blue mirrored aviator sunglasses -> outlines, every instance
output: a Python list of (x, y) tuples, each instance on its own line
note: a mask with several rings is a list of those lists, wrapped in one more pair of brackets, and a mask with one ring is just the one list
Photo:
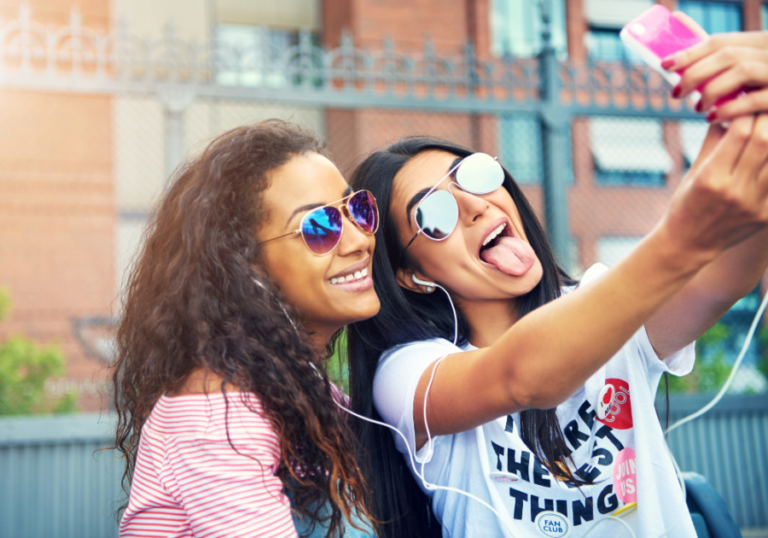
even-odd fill
[[(378, 210), (375, 198), (369, 191), (361, 190), (330, 204), (312, 210), (303, 217), (299, 228), (286, 234), (260, 242), (262, 244), (292, 235), (300, 234), (307, 248), (315, 255), (322, 256), (330, 253), (337, 245), (340, 240), (343, 229), (344, 214), (362, 231), (367, 234), (374, 234), (378, 227), (379, 219)], [(347, 202), (338, 206), (334, 205), (346, 200)]]
[(456, 185), (461, 189), (472, 194), (479, 195), (487, 194), (494, 191), (502, 185), (504, 180), (504, 172), (497, 159), (483, 153), (475, 153), (463, 159), (455, 166), (433, 187), (428, 191), (415, 208), (414, 220), (419, 229), (403, 250), (403, 253), (421, 233), (433, 241), (443, 241), (454, 231), (458, 221), (459, 213), (458, 203), (450, 190), (437, 190), (438, 186), (449, 177), (455, 177), (455, 181), (451, 183)]

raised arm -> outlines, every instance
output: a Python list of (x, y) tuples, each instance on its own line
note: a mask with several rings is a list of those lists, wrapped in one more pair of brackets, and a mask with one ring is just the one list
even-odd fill
[[(656, 227), (627, 258), (593, 284), (537, 309), (517, 322), (491, 347), (448, 356), (438, 367), (429, 396), (428, 417), (431, 434), (438, 435), (464, 431), (506, 414), (530, 408), (552, 409), (569, 397), (597, 370), (610, 359), (649, 318), (696, 276), (698, 272), (726, 251), (753, 235), (768, 223), (768, 172), (755, 156), (767, 136), (765, 120), (742, 117), (734, 121), (728, 132), (719, 131), (712, 143), (712, 150), (675, 193), (668, 211)], [(414, 418), (418, 447), (426, 441), (423, 415), (424, 395), (432, 370), (432, 366), (423, 373), (414, 398)]]
[[(679, 292), (648, 320), (646, 327), (651, 342), (659, 357), (665, 358), (692, 342), (712, 326), (736, 301), (750, 292), (758, 283), (768, 268), (768, 226), (764, 226), (753, 235), (744, 241), (726, 250), (714, 260), (703, 267)], [(755, 123), (755, 134), (752, 138), (751, 146), (746, 149), (742, 162), (752, 160), (751, 166), (756, 169), (760, 167), (768, 155), (768, 117), (762, 114)], [(705, 162), (707, 156), (722, 135), (722, 129), (716, 125), (710, 128), (699, 158), (690, 170), (693, 175)], [(765, 181), (764, 172), (756, 185)]]
[[(708, 36), (689, 16), (677, 11), (674, 15), (706, 39), (703, 43), (672, 56), (663, 65), (683, 75), (675, 94), (682, 98), (703, 85), (700, 110), (710, 112), (706, 119), (715, 122), (726, 121), (745, 114), (763, 113), (768, 111), (768, 32), (738, 32)], [(707, 330), (740, 298), (747, 294), (756, 286), (768, 267), (768, 226), (742, 243), (728, 250), (705, 267), (646, 323), (649, 338), (660, 357), (664, 358), (693, 341)], [(702, 165), (722, 134), (722, 130), (715, 127), (709, 131), (699, 157), (692, 166), (691, 175)], [(767, 155), (768, 143), (764, 138), (765, 125), (755, 125), (754, 158), (758, 163)], [(751, 89), (748, 94), (713, 108), (718, 100), (741, 88)]]

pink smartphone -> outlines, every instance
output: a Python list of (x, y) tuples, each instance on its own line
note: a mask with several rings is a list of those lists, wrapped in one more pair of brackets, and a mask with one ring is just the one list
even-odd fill
[[(700, 43), (702, 39), (683, 23), (679, 20), (665, 7), (657, 4), (626, 25), (620, 33), (621, 40), (628, 48), (636, 53), (652, 68), (674, 86), (678, 84), (681, 78), (678, 73), (667, 71), (661, 67), (661, 60), (672, 54)], [(714, 105), (718, 106), (745, 94), (744, 90), (738, 90), (720, 98)], [(701, 98), (702, 85), (688, 97), (697, 104)]]
[[(661, 60), (674, 53), (700, 43), (702, 39), (683, 23), (673, 16), (671, 12), (663, 6), (657, 4), (626, 25), (620, 33), (621, 40), (628, 48), (637, 54), (652, 68), (674, 86), (680, 82), (680, 75), (661, 68)], [(691, 94), (691, 98), (698, 102), (700, 95), (698, 91)]]

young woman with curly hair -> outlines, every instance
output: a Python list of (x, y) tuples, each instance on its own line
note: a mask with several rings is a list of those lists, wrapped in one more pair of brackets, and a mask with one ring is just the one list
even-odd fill
[(380, 306), (369, 274), (378, 217), (374, 199), (366, 192), (353, 193), (314, 134), (289, 123), (271, 120), (229, 131), (212, 141), (202, 154), (183, 165), (152, 217), (143, 250), (128, 281), (123, 313), (117, 336), (119, 354), (113, 377), (118, 420), (116, 444), (127, 460), (124, 478), (132, 489), (120, 526), (121, 536), (297, 536), (361, 536), (374, 534), (364, 502), (365, 484), (357, 464), (356, 442), (337, 404), (345, 405), (345, 396), (329, 382), (324, 366), (329, 340), (346, 324), (373, 316)]

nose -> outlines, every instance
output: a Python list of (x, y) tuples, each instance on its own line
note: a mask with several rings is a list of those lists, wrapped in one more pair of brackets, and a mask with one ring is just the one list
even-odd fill
[(470, 226), (477, 221), (486, 213), (489, 208), (489, 203), (480, 196), (472, 194), (452, 185), (451, 191), (455, 198), (459, 208), (459, 220), (463, 221), (465, 225)]
[(363, 252), (368, 251), (372, 240), (373, 236), (365, 233), (354, 223), (349, 215), (345, 213), (345, 220), (341, 237), (337, 249), (338, 255), (345, 256), (358, 252)]

